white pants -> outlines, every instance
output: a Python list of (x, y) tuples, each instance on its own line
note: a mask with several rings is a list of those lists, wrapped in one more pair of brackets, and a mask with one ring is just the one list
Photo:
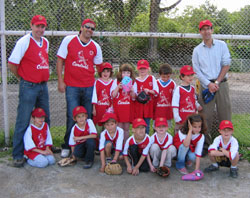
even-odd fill
[[(150, 149), (150, 155), (152, 159), (152, 163), (154, 167), (158, 167), (162, 156), (161, 157), (162, 153), (162, 152), (160, 148), (157, 143), (156, 145), (155, 143), (153, 144), (152, 145)], [(164, 164), (164, 166), (171, 167), (172, 162), (171, 162), (173, 157), (175, 157), (177, 152), (175, 146), (171, 145), (167, 150), (166, 157)]]

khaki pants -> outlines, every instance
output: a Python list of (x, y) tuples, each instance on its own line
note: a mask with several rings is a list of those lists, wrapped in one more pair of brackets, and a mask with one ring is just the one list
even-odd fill
[[(158, 167), (160, 163), (161, 158), (161, 154), (162, 152), (160, 148), (157, 143), (156, 145), (155, 143), (153, 144), (152, 145), (150, 149), (150, 155), (152, 159), (152, 163), (154, 167)], [(164, 166), (171, 167), (172, 163), (171, 164), (172, 158), (176, 156), (176, 150), (175, 146), (171, 145), (167, 150), (166, 158), (164, 164)]]
[(211, 137), (212, 131), (216, 130), (219, 128), (213, 129), (212, 127), (214, 116), (214, 112), (216, 109), (218, 117), (218, 121), (219, 123), (223, 120), (230, 120), (231, 122), (231, 104), (229, 96), (229, 87), (227, 82), (221, 82), (219, 86), (219, 90), (217, 91), (213, 100), (206, 104), (204, 102), (202, 98), (202, 92), (205, 88), (201, 87), (199, 98), (199, 103), (202, 105), (203, 109), (201, 113), (203, 114), (207, 123), (208, 130), (207, 131), (206, 139), (205, 143), (209, 144), (208, 145), (212, 143), (212, 141)]

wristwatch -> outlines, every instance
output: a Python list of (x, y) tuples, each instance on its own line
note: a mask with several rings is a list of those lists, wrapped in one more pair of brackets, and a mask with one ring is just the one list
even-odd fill
[(219, 83), (216, 79), (215, 84), (219, 85)]

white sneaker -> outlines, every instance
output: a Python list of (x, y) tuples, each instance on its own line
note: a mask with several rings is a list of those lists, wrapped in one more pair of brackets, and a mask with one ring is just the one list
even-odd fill
[(61, 157), (64, 158), (69, 157), (70, 153), (70, 150), (68, 149), (62, 149), (61, 153)]

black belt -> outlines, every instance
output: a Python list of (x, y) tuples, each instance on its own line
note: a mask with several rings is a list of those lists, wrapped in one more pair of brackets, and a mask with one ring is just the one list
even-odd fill
[(36, 83), (25, 80), (22, 78), (20, 79), (22, 80), (29, 83), (29, 84), (34, 85), (41, 85), (47, 83), (47, 81), (44, 81)]
[[(227, 80), (227, 78), (224, 78), (220, 83), (226, 82)], [(209, 80), (210, 82), (215, 83), (216, 79), (211, 79), (213, 80)]]

